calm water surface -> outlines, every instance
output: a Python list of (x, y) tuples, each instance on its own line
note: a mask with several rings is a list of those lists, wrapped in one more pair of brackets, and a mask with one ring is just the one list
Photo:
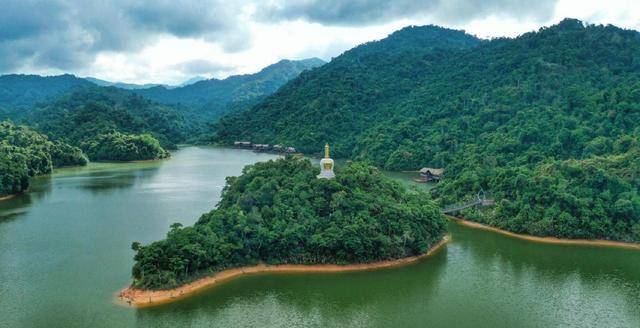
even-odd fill
[[(30, 193), (0, 203), (0, 327), (427, 327), (640, 327), (640, 252), (622, 249), (538, 244), (451, 224), (452, 242), (442, 251), (415, 265), (369, 272), (329, 274), (263, 274), (240, 278), (179, 302), (146, 309), (125, 308), (112, 303), (114, 293), (129, 283), (133, 252), (129, 249), (132, 241), (147, 243), (164, 237), (171, 223), (193, 224), (200, 214), (211, 209), (219, 197), (226, 176), (240, 174), (243, 165), (275, 157), (241, 150), (191, 147), (180, 150), (169, 160), (152, 163), (116, 164), (93, 164), (88, 167), (58, 170), (52, 177), (36, 179)], [(410, 178), (405, 173), (395, 178)]]

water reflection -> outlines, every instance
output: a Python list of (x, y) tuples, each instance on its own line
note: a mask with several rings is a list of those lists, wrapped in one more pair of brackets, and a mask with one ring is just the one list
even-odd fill
[[(456, 252), (461, 270), (470, 270), (466, 274), (473, 275), (471, 271), (482, 272), (484, 285), (494, 287), (499, 286), (514, 291), (507, 295), (514, 302), (522, 294), (538, 298), (540, 302), (549, 304), (536, 304), (535, 308), (549, 316), (555, 316), (559, 319), (566, 317), (568, 311), (573, 311), (593, 320), (603, 320), (608, 316), (605, 327), (621, 320), (615, 317), (621, 311), (627, 313), (626, 318), (640, 318), (640, 252), (633, 250), (591, 246), (545, 244), (525, 241), (489, 232), (480, 232), (451, 223), (450, 229), (454, 234), (456, 241), (451, 250)], [(494, 290), (488, 293), (497, 294)]]
[(273, 326), (277, 327), (302, 326), (330, 327), (339, 326), (360, 327), (383, 326), (402, 326), (403, 317), (409, 312), (421, 313), (434, 301), (433, 295), (446, 269), (447, 251), (443, 251), (417, 264), (402, 267), (373, 271), (327, 274), (274, 273), (254, 275), (240, 278), (179, 302), (158, 307), (140, 309), (136, 311), (137, 325), (141, 327), (162, 322), (166, 327), (179, 325), (199, 327), (204, 326), (214, 318), (217, 326), (230, 327), (237, 326), (241, 321), (243, 326)]
[(89, 171), (86, 175), (75, 178), (63, 178), (60, 180), (66, 180), (73, 179), (77, 180), (77, 187), (87, 190), (94, 194), (111, 191), (117, 189), (130, 188), (135, 185), (141, 183), (145, 180), (151, 179), (158, 171), (158, 167), (153, 167), (132, 171), (123, 171), (119, 170), (111, 171)]

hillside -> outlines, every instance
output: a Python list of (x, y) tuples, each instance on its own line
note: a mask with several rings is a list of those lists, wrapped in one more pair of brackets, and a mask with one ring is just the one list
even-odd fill
[(35, 75), (10, 74), (0, 76), (0, 117), (3, 113), (8, 113), (14, 110), (28, 108), (39, 102), (49, 100), (76, 89), (80, 88), (94, 86), (91, 82), (85, 80), (68, 74), (56, 76), (50, 76), (46, 77)]
[(69, 94), (54, 101), (42, 104), (30, 112), (25, 118), (25, 122), (54, 139), (64, 140), (73, 144), (78, 144), (98, 134), (114, 131), (133, 134), (150, 133), (160, 140), (163, 146), (174, 149), (176, 144), (185, 140), (189, 127), (182, 114), (172, 108), (155, 103), (130, 92), (111, 87), (93, 87)]
[(227, 269), (260, 263), (279, 264), (329, 264), (366, 263), (406, 257), (423, 254), (442, 239), (446, 231), (446, 221), (434, 203), (424, 200), (420, 194), (409, 192), (398, 183), (383, 175), (378, 169), (358, 163), (350, 163), (337, 169), (335, 180), (317, 179), (318, 169), (307, 159), (289, 157), (247, 166), (240, 177), (229, 177), (217, 208), (201, 216), (194, 226), (182, 228), (180, 224), (173, 224), (166, 239), (143, 246), (136, 242), (131, 246), (136, 252), (133, 270), (134, 287), (144, 289), (158, 289), (169, 288), (208, 274)]
[(181, 87), (175, 88), (169, 88), (161, 86), (145, 89), (134, 90), (139, 94), (158, 102), (168, 104), (179, 104), (184, 106), (184, 110), (193, 114), (199, 119), (209, 120), (240, 109), (239, 104), (245, 104), (252, 105), (263, 96), (273, 93), (282, 85), (302, 72), (323, 65), (323, 61), (316, 58), (301, 60), (282, 60), (263, 69), (257, 73), (251, 74), (231, 76), (223, 80), (215, 79), (205, 80)]
[(130, 90), (139, 89), (143, 89), (155, 87), (162, 86), (161, 84), (139, 84), (119, 82), (113, 82), (100, 79), (91, 77), (85, 77), (84, 79), (98, 86), (113, 87)]
[[(631, 167), (625, 172), (610, 169), (614, 162), (628, 160), (637, 154), (640, 116), (640, 33), (611, 26), (592, 26), (569, 18), (559, 24), (512, 39), (498, 39), (481, 42), (470, 37), (466, 47), (417, 47), (417, 40), (435, 40), (465, 39), (463, 33), (435, 27), (406, 28), (381, 41), (353, 49), (320, 68), (304, 74), (285, 85), (278, 92), (244, 113), (224, 118), (217, 127), (216, 140), (226, 143), (241, 139), (261, 143), (288, 144), (307, 153), (330, 141), (339, 156), (369, 161), (385, 169), (415, 169), (426, 166), (446, 168), (446, 177), (434, 193), (441, 203), (446, 204), (473, 197), (481, 189), (493, 194), (499, 203), (495, 208), (479, 213), (469, 209), (464, 216), (515, 231), (539, 235), (574, 238), (593, 238), (640, 241), (640, 180)], [(541, 202), (542, 195), (556, 195)]]
[(51, 141), (45, 136), (23, 126), (17, 126), (8, 122), (0, 122), (0, 197), (23, 192), (28, 188), (30, 178), (38, 175), (51, 173), (54, 167), (85, 165), (88, 161), (80, 149), (58, 141)]
[(21, 120), (54, 140), (60, 140), (82, 148), (92, 160), (134, 160), (165, 158), (169, 154), (162, 148), (175, 149), (177, 143), (184, 142), (194, 127), (181, 113), (170, 107), (155, 103), (129, 91), (110, 87), (92, 87), (73, 92), (54, 101), (43, 103), (31, 110)]
[(411, 90), (417, 88), (436, 66), (452, 55), (453, 51), (477, 46), (481, 41), (463, 32), (432, 26), (414, 27), (405, 28), (380, 41), (367, 43), (350, 50), (320, 68), (304, 73), (284, 86), (275, 94), (243, 114), (225, 117), (217, 129), (217, 139), (227, 142), (243, 139), (270, 142), (285, 141), (289, 144), (297, 144), (305, 152), (316, 150), (326, 140), (332, 142), (336, 154), (342, 157), (350, 157), (356, 142), (355, 138), (388, 118), (393, 112), (386, 112), (385, 105), (401, 102)]

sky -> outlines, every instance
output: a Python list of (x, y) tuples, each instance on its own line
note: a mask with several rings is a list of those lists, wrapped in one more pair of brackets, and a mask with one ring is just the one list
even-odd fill
[(612, 24), (624, 28), (640, 30), (640, 1), (636, 0), (404, 0), (222, 0), (162, 0), (150, 1), (128, 0), (0, 0), (0, 74), (15, 73), (50, 75), (66, 73), (122, 82), (178, 84), (196, 76), (223, 78), (230, 75), (252, 73), (282, 59), (299, 59), (318, 57), (326, 61), (361, 43), (381, 39), (404, 26), (433, 24), (463, 30), (482, 38), (511, 37), (557, 23), (567, 17), (580, 19), (590, 24)]

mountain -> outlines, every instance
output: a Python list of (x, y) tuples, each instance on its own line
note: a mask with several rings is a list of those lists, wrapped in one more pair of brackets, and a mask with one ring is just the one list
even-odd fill
[(263, 69), (257, 73), (251, 74), (231, 76), (225, 79), (213, 79), (200, 81), (183, 87), (169, 88), (161, 86), (146, 89), (134, 90), (138, 94), (158, 102), (166, 104), (178, 104), (192, 109), (191, 113), (202, 119), (213, 119), (230, 112), (241, 110), (253, 104), (263, 97), (276, 91), (279, 87), (305, 70), (308, 70), (323, 65), (324, 61), (316, 58), (301, 60), (282, 60)]
[(164, 86), (161, 84), (136, 84), (120, 82), (112, 82), (99, 79), (91, 77), (85, 77), (84, 79), (96, 85), (101, 86), (111, 86), (123, 89), (131, 90), (138, 89), (144, 89), (153, 87)]
[(194, 83), (202, 81), (207, 80), (207, 78), (202, 76), (195, 76), (185, 81), (177, 86), (175, 87), (183, 87), (194, 84)]
[(287, 141), (285, 144), (297, 144), (305, 153), (321, 149), (326, 141), (332, 141), (335, 154), (342, 157), (351, 157), (358, 136), (394, 114), (394, 109), (389, 107), (404, 100), (411, 91), (419, 87), (435, 68), (459, 50), (473, 48), (480, 45), (482, 41), (463, 32), (434, 26), (412, 26), (400, 30), (379, 41), (366, 43), (348, 51), (334, 59), (329, 63), (310, 72), (305, 72), (284, 86), (279, 91), (247, 112), (234, 116), (226, 117), (218, 129), (218, 139), (227, 142), (242, 139), (273, 142)]
[(497, 206), (486, 209), (468, 209), (461, 214), (466, 218), (519, 233), (567, 238), (606, 239), (640, 242), (640, 125), (640, 33), (612, 26), (588, 25), (576, 19), (566, 19), (558, 24), (516, 37), (482, 41), (457, 31), (431, 26), (405, 28), (380, 41), (366, 44), (346, 52), (320, 68), (302, 74), (249, 110), (223, 118), (216, 127), (215, 140), (224, 144), (238, 140), (291, 145), (305, 152), (314, 152), (327, 142), (332, 144), (336, 156), (368, 161), (386, 169), (416, 169), (424, 166), (445, 168), (445, 177), (432, 192), (442, 205), (473, 199), (483, 191), (495, 199)]
[(170, 107), (153, 102), (127, 90), (120, 89), (113, 87), (93, 87), (73, 92), (53, 101), (40, 104), (23, 117), (23, 121), (38, 131), (44, 133), (54, 140), (60, 140), (76, 146), (80, 146), (103, 135), (108, 135), (112, 138), (115, 132), (130, 135), (150, 134), (159, 141), (162, 146), (168, 148), (176, 148), (176, 144), (185, 140), (192, 126), (181, 113)]
[(17, 126), (8, 122), (0, 122), (0, 197), (19, 193), (27, 190), (32, 176), (51, 173), (53, 168), (67, 166), (86, 165), (88, 161), (80, 149), (58, 141), (51, 142), (47, 137), (24, 126)]
[(39, 102), (49, 100), (75, 89), (93, 86), (91, 82), (85, 80), (69, 74), (54, 76), (44, 76), (16, 74), (0, 75), (0, 110), (10, 111), (30, 107)]

